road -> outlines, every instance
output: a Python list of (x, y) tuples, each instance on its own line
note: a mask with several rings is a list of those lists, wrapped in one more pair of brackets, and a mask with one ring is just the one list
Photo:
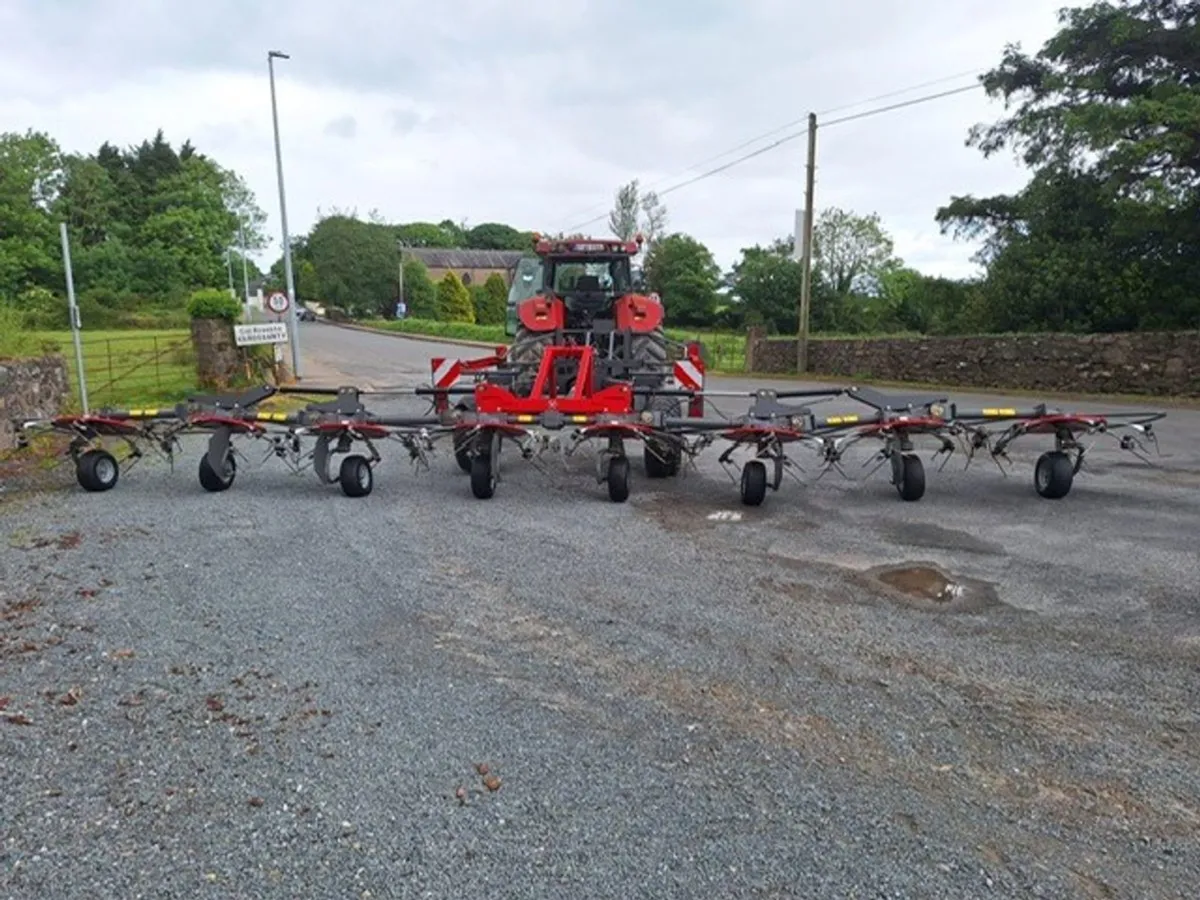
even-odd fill
[[(1041, 501), (1030, 484), (1038, 438), (1014, 455), (1015, 473), (952, 459), (920, 503), (902, 504), (882, 472), (861, 484), (830, 475), (813, 486), (790, 485), (748, 510), (710, 452), (695, 471), (662, 483), (636, 476), (629, 503), (611, 504), (583, 460), (541, 471), (509, 461), (495, 499), (479, 502), (450, 458), (415, 474), (392, 448), (370, 497), (355, 501), (275, 466), (247, 467), (230, 493), (207, 496), (195, 484), (195, 441), (175, 471), (142, 463), (109, 494), (84, 495), (64, 472), (61, 489), (1, 504), (0, 661), (0, 788), (5, 796), (0, 896), (655, 897), (1193, 897), (1200, 872), (1200, 610), (1199, 413), (1175, 410), (1160, 426), (1164, 457), (1151, 468), (1102, 443), (1066, 500)], [(308, 375), (325, 383), (414, 384), (428, 379), (428, 356), (474, 351), (314, 325), (303, 332)]]

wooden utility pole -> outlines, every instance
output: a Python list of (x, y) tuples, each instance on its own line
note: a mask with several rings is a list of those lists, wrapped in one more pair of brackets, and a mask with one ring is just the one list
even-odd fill
[(802, 375), (807, 371), (811, 285), (813, 237), (815, 164), (817, 123), (815, 113), (810, 113), (808, 119), (808, 144), (806, 174), (806, 187), (803, 244), (803, 259), (802, 282), (798, 322), (798, 373)]

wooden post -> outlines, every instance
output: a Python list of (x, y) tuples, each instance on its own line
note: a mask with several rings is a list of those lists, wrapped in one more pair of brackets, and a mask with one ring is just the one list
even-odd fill
[(808, 369), (808, 350), (813, 239), (815, 164), (817, 123), (815, 113), (810, 113), (808, 119), (808, 144), (806, 174), (806, 188), (803, 245), (803, 271), (798, 324), (797, 369), (802, 376)]

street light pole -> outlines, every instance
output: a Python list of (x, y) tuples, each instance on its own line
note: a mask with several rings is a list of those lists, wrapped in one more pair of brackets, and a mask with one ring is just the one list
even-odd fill
[(275, 58), (290, 59), (290, 56), (279, 51), (268, 51), (268, 60), (276, 160), (281, 217), (286, 287), (289, 302), (291, 350), (293, 375), (296, 379), (300, 378), (300, 361), (296, 299), (286, 209), (286, 200), (284, 184), (273, 63)]

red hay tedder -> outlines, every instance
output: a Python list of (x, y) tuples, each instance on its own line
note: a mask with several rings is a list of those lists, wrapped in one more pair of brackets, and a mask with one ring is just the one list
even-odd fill
[[(126, 468), (142, 456), (141, 442), (171, 461), (181, 435), (195, 432), (210, 436), (199, 466), (199, 484), (210, 493), (229, 489), (237, 473), (235, 439), (267, 442), (265, 461), (274, 456), (298, 474), (311, 465), (322, 484), (338, 482), (347, 497), (371, 494), (375, 467), (383, 460), (376, 445), (390, 439), (402, 444), (413, 463), (426, 467), (435, 442), (449, 437), (458, 465), (469, 474), (473, 495), (484, 500), (496, 493), (502, 444), (516, 445), (522, 458), (534, 462), (547, 450), (569, 455), (582, 445), (600, 441), (596, 475), (614, 502), (627, 500), (631, 488), (627, 442), (641, 442), (646, 476), (668, 478), (717, 439), (729, 444), (717, 461), (739, 482), (742, 502), (756, 507), (798, 467), (787, 450), (801, 444), (816, 451), (822, 477), (831, 469), (850, 479), (842, 466), (847, 450), (864, 440), (876, 443), (875, 469), (890, 463), (891, 481), (903, 501), (917, 501), (925, 494), (925, 466), (915, 447), (919, 439), (933, 440), (935, 457), (963, 448), (969, 466), (976, 453), (986, 450), (1002, 469), (1012, 442), (1026, 435), (1052, 436), (1055, 446), (1038, 458), (1033, 476), (1036, 492), (1049, 500), (1066, 497), (1084, 462), (1086, 436), (1108, 436), (1147, 462), (1146, 445), (1158, 446), (1153, 423), (1165, 416), (1159, 412), (1068, 413), (1039, 404), (1026, 408), (964, 408), (944, 395), (902, 398), (861, 386), (809, 390), (707, 391), (700, 345), (672, 343), (663, 333), (664, 309), (657, 295), (643, 293), (630, 264), (642, 241), (536, 239), (543, 283), (517, 307), (518, 326), (512, 344), (478, 359), (433, 358), (430, 386), (403, 390), (263, 386), (241, 394), (192, 398), (172, 409), (107, 410), (19, 423), (20, 434), (43, 430), (67, 434), (79, 484), (90, 492), (114, 488), (120, 468), (105, 440), (127, 447)], [(423, 415), (379, 415), (361, 403), (365, 393), (430, 398), (432, 408)], [(255, 407), (277, 392), (332, 396), (295, 413), (255, 412)], [(705, 400), (720, 397), (750, 399), (746, 413), (730, 417), (711, 415)], [(811, 406), (835, 398), (857, 402), (871, 412), (817, 416)], [(732, 461), (738, 450), (752, 455), (740, 465)], [(333, 458), (343, 455), (335, 475)]]

